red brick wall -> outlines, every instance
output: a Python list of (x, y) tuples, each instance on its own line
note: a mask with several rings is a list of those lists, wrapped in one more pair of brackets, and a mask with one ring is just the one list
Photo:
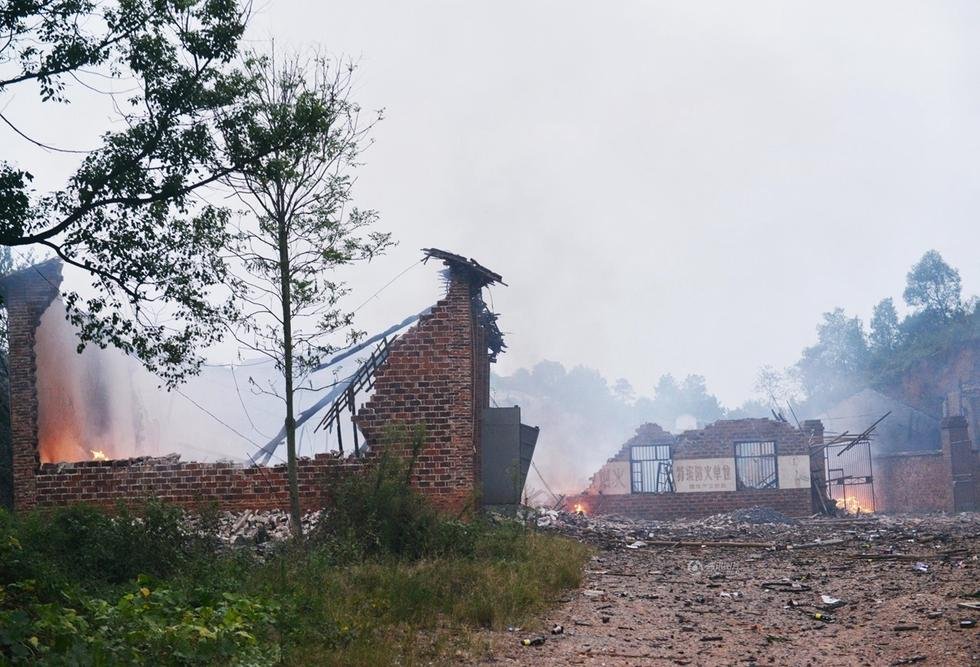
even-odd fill
[(952, 482), (948, 460), (941, 451), (906, 453), (879, 457), (874, 460), (874, 483), (876, 511), (887, 513), (905, 513), (953, 511)]
[[(464, 278), (450, 273), (446, 297), (393, 344), (388, 359), (377, 372), (374, 395), (359, 410), (357, 420), (372, 452), (363, 460), (338, 459), (325, 455), (299, 461), (301, 495), (307, 507), (320, 506), (328, 500), (330, 484), (337, 476), (365, 469), (387, 445), (401, 451), (400, 442), (385, 442), (387, 425), (425, 424), (427, 435), (414, 472), (413, 484), (441, 510), (459, 512), (475, 499), (479, 478), (479, 426), (483, 409), (489, 405), (489, 366), (486, 332), (477, 320), (474, 298), (479, 298), (479, 287)], [(60, 277), (60, 263), (53, 262), (7, 277), (0, 285), (10, 296), (6, 302), (10, 316), (11, 397), (13, 430), (14, 506), (18, 510), (67, 504), (80, 501), (109, 506), (119, 501), (139, 501), (152, 496), (187, 507), (216, 500), (223, 508), (285, 508), (288, 504), (285, 466), (246, 468), (227, 463), (182, 463), (136, 460), (39, 465), (37, 450), (37, 398), (34, 356), (35, 330), (42, 313), (56, 296)], [(52, 274), (40, 281), (38, 270)]]
[(34, 506), (36, 490), (34, 473), (39, 463), (37, 448), (37, 424), (38, 404), (36, 390), (35, 332), (43, 313), (58, 295), (62, 266), (59, 261), (53, 260), (11, 274), (0, 281), (8, 317), (9, 383), (11, 414), (13, 509), (26, 509)]
[[(213, 502), (228, 510), (257, 509), (288, 509), (289, 500), (285, 465), (270, 467), (246, 467), (230, 463), (171, 462), (164, 459), (129, 459), (121, 460), (42, 464), (36, 474), (36, 507), (51, 507), (83, 502), (110, 508), (121, 502), (134, 506), (152, 497), (190, 509)], [(326, 453), (311, 459), (302, 457), (298, 462), (300, 495), (305, 509), (319, 508), (328, 502), (330, 488), (340, 476), (365, 470), (371, 459), (338, 459)]]
[(357, 421), (368, 442), (375, 446), (384, 446), (386, 438), (385, 428), (392, 424), (425, 424), (426, 440), (417, 463), (413, 484), (432, 499), (436, 506), (449, 512), (459, 512), (474, 501), (478, 484), (479, 424), (483, 409), (488, 406), (489, 380), (486, 339), (475, 317), (473, 286), (462, 278), (451, 275), (446, 296), (410, 330), (395, 342), (386, 362), (376, 373), (374, 396), (358, 410)]
[(673, 449), (674, 459), (729, 457), (734, 457), (734, 442), (739, 441), (757, 440), (764, 441), (776, 441), (776, 455), (809, 455), (807, 437), (805, 433), (785, 423), (766, 418), (748, 418), (735, 420), (720, 420), (698, 430), (687, 431), (677, 436), (677, 442)]
[(577, 504), (581, 504), (587, 514), (613, 514), (640, 519), (663, 520), (683, 518), (699, 518), (738, 509), (760, 506), (772, 508), (788, 516), (807, 516), (811, 514), (810, 489), (772, 489), (748, 491), (611, 495), (582, 495), (569, 497), (564, 500), (564, 507), (571, 512)]

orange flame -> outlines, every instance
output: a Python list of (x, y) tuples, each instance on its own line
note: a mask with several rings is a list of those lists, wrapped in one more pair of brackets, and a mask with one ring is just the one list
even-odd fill
[(103, 461), (108, 460), (107, 455), (101, 450), (90, 450), (92, 456), (92, 460), (99, 461)]
[(857, 498), (852, 496), (845, 499), (838, 499), (835, 501), (839, 509), (843, 509), (850, 514), (859, 514), (870, 513), (872, 510), (861, 505)]
[(584, 504), (578, 503), (574, 505), (574, 513), (578, 515), (585, 515), (585, 509), (583, 505)]

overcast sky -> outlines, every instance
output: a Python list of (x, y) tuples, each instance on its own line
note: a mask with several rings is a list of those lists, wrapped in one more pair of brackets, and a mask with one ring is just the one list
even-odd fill
[[(354, 302), (363, 300), (416, 260), (422, 247), (435, 246), (466, 254), (502, 274), (509, 285), (491, 293), (510, 347), (496, 369), (505, 373), (545, 358), (595, 367), (610, 378), (627, 377), (640, 393), (649, 393), (660, 373), (702, 373), (723, 402), (732, 406), (749, 397), (760, 365), (790, 365), (813, 339), (819, 314), (838, 305), (867, 319), (875, 302), (889, 295), (899, 300), (907, 269), (928, 249), (935, 248), (962, 273), (965, 291), (980, 292), (980, 168), (980, 5), (975, 2), (741, 2), (737, 3), (528, 1), (409, 2), (264, 0), (249, 32), (259, 49), (275, 36), (278, 48), (320, 47), (359, 60), (356, 97), (367, 108), (386, 108), (356, 188), (358, 204), (380, 210), (382, 223), (401, 245), (359, 275)], [(433, 302), (440, 292), (432, 265), (411, 270), (361, 311), (360, 327), (375, 331)]]

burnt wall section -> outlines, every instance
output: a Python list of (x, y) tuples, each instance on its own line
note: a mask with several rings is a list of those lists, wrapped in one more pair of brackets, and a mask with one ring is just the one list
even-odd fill
[(607, 495), (582, 494), (565, 498), (563, 504), (566, 510), (573, 511), (578, 504), (586, 514), (615, 515), (647, 520), (696, 519), (739, 509), (761, 506), (772, 508), (788, 516), (801, 517), (811, 515), (810, 489), (772, 489), (753, 491)]
[(962, 415), (943, 418), (941, 425), (941, 449), (930, 452), (907, 452), (877, 457), (874, 462), (876, 503), (879, 512), (893, 513), (955, 512), (976, 510), (980, 483), (980, 458), (974, 450), (968, 432), (968, 422)]
[(449, 269), (447, 294), (415, 326), (394, 342), (386, 362), (376, 371), (374, 395), (358, 410), (357, 423), (371, 448), (407, 443), (391, 443), (391, 425), (425, 425), (426, 438), (415, 467), (412, 483), (444, 511), (459, 512), (474, 500), (479, 481), (479, 419), (483, 409), (489, 406), (489, 364), (486, 334), (477, 318), (480, 286), (468, 281), (465, 275)]
[(878, 457), (874, 460), (875, 496), (876, 511), (884, 513), (911, 513), (952, 511), (952, 487), (948, 463), (941, 451), (930, 452), (908, 452)]
[[(288, 483), (285, 464), (272, 467), (249, 467), (227, 462), (208, 463), (180, 462), (171, 457), (41, 464), (36, 475), (36, 508), (49, 508), (82, 502), (110, 509), (121, 503), (135, 507), (149, 499), (157, 499), (189, 509), (197, 509), (215, 502), (224, 510), (254, 510), (287, 509), (289, 505)], [(328, 453), (298, 460), (299, 492), (304, 510), (321, 508), (330, 502), (330, 491), (342, 477), (364, 471), (371, 463), (373, 457), (340, 459)]]
[(37, 490), (35, 476), (39, 464), (38, 451), (38, 398), (36, 389), (37, 367), (35, 352), (36, 333), (41, 317), (50, 304), (59, 296), (62, 264), (57, 260), (51, 260), (13, 273), (0, 280), (0, 287), (8, 317), (8, 356), (10, 404), (12, 498), (14, 510), (29, 509), (35, 505)]

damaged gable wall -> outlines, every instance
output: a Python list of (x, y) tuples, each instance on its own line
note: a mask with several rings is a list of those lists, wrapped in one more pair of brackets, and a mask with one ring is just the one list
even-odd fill
[[(429, 254), (447, 262), (447, 293), (426, 316), (393, 343), (387, 359), (376, 372), (374, 394), (359, 410), (356, 419), (370, 448), (363, 458), (339, 458), (329, 453), (299, 460), (300, 490), (304, 506), (311, 509), (329, 501), (329, 489), (340, 476), (359, 473), (375, 462), (387, 446), (405, 452), (385, 434), (389, 425), (425, 424), (426, 437), (414, 470), (412, 483), (440, 509), (460, 513), (476, 499), (480, 478), (480, 427), (483, 410), (489, 405), (489, 363), (502, 344), (481, 300), (480, 291), (495, 275), (471, 261), (461, 266), (449, 253)], [(13, 441), (13, 497), (16, 510), (84, 502), (110, 507), (118, 502), (135, 503), (154, 497), (190, 508), (215, 501), (224, 509), (269, 509), (289, 506), (285, 465), (248, 467), (229, 462), (184, 462), (168, 457), (41, 463), (38, 450), (38, 389), (35, 350), (37, 328), (44, 311), (58, 298), (61, 264), (53, 260), (5, 278), (0, 285), (5, 293), (10, 323), (10, 367)]]

